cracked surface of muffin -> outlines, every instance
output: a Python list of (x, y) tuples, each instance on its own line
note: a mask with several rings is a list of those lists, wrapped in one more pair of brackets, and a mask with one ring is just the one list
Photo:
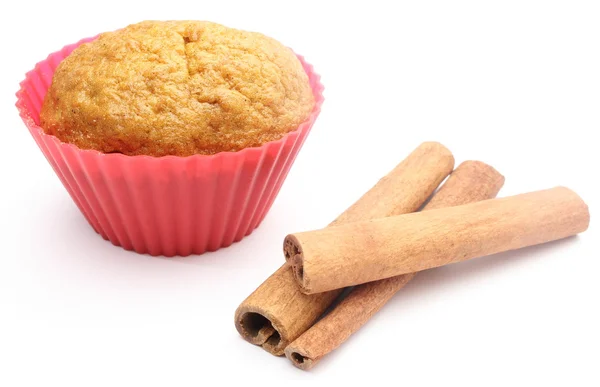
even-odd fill
[(314, 99), (307, 75), (293, 52), (275, 40), (261, 34), (228, 28), (215, 23), (196, 21), (145, 21), (117, 31), (101, 34), (96, 40), (78, 47), (58, 67), (40, 113), (41, 124), (45, 132), (84, 149), (93, 149), (106, 153), (122, 153), (126, 155), (183, 156), (241, 150), (281, 138), (308, 118), (314, 105)]

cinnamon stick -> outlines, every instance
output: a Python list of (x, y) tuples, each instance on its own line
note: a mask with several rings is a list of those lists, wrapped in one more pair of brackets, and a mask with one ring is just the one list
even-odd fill
[(495, 199), (454, 207), (343, 225), (320, 230), (288, 235), (285, 240), (285, 257), (290, 257), (295, 277), (303, 292), (310, 294), (332, 290), (432, 268), (452, 263), (560, 239), (585, 231), (590, 223), (588, 207), (578, 195), (566, 187), (549, 189), (500, 199)]
[[(290, 344), (285, 350), (286, 357), (297, 367), (304, 370), (310, 369), (319, 362), (321, 358), (337, 348), (362, 326), (391, 299), (393, 295), (414, 277), (416, 273), (412, 273), (360, 285), (353, 288), (349, 294), (331, 311), (324, 317)], [(476, 161), (468, 161), (463, 163), (454, 171), (446, 182), (423, 209), (423, 211), (465, 204), (496, 197), (504, 182), (504, 177), (492, 167), (484, 163)]]
[[(282, 355), (285, 347), (313, 324), (340, 294), (339, 290), (312, 295), (303, 294), (296, 285), (290, 268), (287, 264), (281, 267), (256, 289), (238, 308), (235, 313), (235, 327), (246, 341), (260, 346), (274, 355)], [(454, 159), (449, 150), (439, 143), (427, 142), (422, 144), (416, 149), (402, 162), (335, 220), (330, 225), (336, 225), (363, 220), (367, 220), (416, 211), (426, 200), (453, 169)]]

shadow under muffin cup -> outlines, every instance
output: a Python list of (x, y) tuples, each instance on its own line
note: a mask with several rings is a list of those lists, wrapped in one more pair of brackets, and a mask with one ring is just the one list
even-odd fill
[(50, 85), (53, 73), (59, 63), (79, 45), (94, 39), (88, 38), (52, 54), (28, 73), (17, 94), (17, 107), (23, 120), (46, 158), (82, 213), (96, 232), (115, 245), (141, 253), (168, 256), (198, 254), (228, 246), (248, 235), (262, 222), (275, 199), (295, 159), (320, 111), (323, 100), (320, 78), (302, 57), (298, 56), (308, 76), (315, 100), (315, 105), (308, 119), (279, 140), (266, 143), (260, 147), (246, 148), (237, 152), (222, 152), (214, 155), (172, 156), (157, 157), (145, 156), (128, 156), (118, 153), (104, 154), (94, 150), (84, 150), (44, 133), (39, 124), (39, 114), (44, 96)]

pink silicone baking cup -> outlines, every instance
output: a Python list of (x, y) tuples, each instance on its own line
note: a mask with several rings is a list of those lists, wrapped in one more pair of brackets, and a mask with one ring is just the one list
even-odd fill
[(310, 117), (296, 129), (279, 140), (267, 143), (260, 147), (247, 148), (237, 152), (224, 152), (209, 156), (197, 155), (186, 157), (167, 156), (160, 157), (105, 154), (92, 150), (83, 150), (71, 144), (64, 143), (54, 136), (45, 134), (39, 125), (39, 115), (44, 97), (50, 85), (56, 66), (78, 46), (95, 38), (87, 38), (49, 55), (47, 59), (37, 64), (21, 83), (16, 105), (22, 118), (39, 147), (76, 204), (95, 231), (115, 245), (141, 253), (166, 256), (198, 254), (228, 246), (250, 234), (266, 216), (313, 124), (320, 112), (323, 100), (321, 78), (302, 57), (298, 56), (308, 76), (316, 102)]

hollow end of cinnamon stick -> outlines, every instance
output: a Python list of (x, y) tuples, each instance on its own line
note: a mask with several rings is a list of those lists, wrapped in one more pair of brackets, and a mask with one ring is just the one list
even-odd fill
[(289, 346), (285, 349), (285, 355), (291, 362), (294, 366), (302, 370), (309, 370), (313, 368), (317, 364), (318, 360), (313, 359), (305, 354), (302, 353), (296, 349)]
[(297, 255), (300, 254), (300, 250), (297, 242), (294, 238), (290, 238), (286, 237), (284, 240), (284, 244), (283, 248), (284, 250), (284, 254), (286, 261), (289, 261)]
[(285, 237), (284, 242), (284, 254), (286, 259), (291, 267), (294, 278), (300, 289), (303, 293), (307, 293), (309, 290), (309, 284), (305, 281), (304, 270), (304, 260), (301, 245), (295, 236), (290, 234)]
[(268, 352), (279, 357), (283, 354), (284, 349), (289, 343), (283, 340), (277, 325), (272, 318), (267, 318), (265, 311), (252, 310), (243, 306), (236, 310), (235, 319), (235, 325), (238, 332), (244, 339), (252, 344), (259, 345)]

